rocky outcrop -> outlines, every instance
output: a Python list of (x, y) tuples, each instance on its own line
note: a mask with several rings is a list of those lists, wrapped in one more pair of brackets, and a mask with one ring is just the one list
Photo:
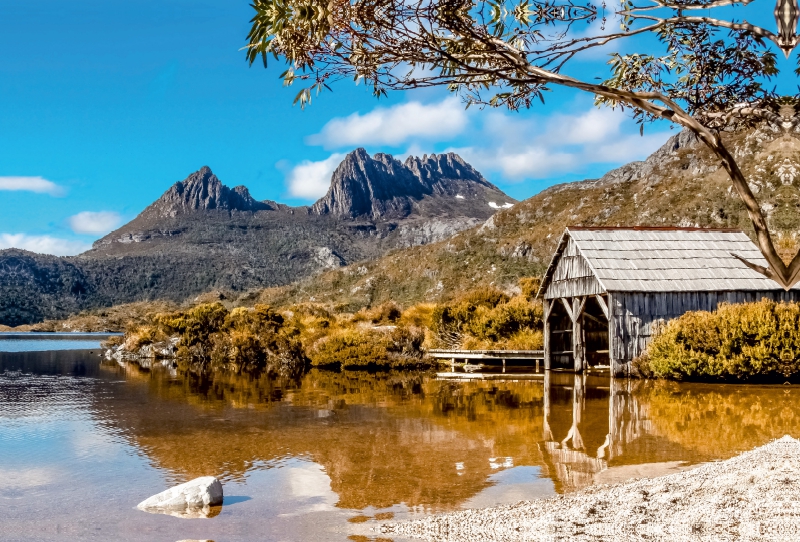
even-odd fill
[(171, 366), (174, 359), (177, 353), (177, 348), (180, 341), (179, 337), (173, 337), (166, 340), (140, 346), (135, 344), (135, 341), (129, 340), (120, 344), (109, 345), (105, 352), (106, 359), (121, 362), (132, 360), (143, 366), (147, 364), (148, 368), (154, 361), (161, 360), (165, 361), (167, 366)]
[(204, 166), (198, 171), (192, 174), (184, 180), (176, 183), (142, 213), (144, 216), (152, 215), (160, 217), (173, 217), (183, 214), (199, 211), (217, 210), (222, 211), (248, 211), (269, 210), (274, 208), (268, 203), (256, 201), (250, 194), (247, 188), (243, 186), (237, 186), (232, 189), (224, 185), (208, 166)]
[(415, 212), (420, 201), (427, 197), (437, 197), (461, 198), (465, 203), (476, 198), (481, 198), (480, 205), (487, 205), (486, 194), (493, 195), (506, 201), (510, 199), (455, 153), (417, 157), (409, 157), (404, 164), (387, 154), (379, 153), (372, 157), (362, 147), (349, 154), (335, 171), (327, 194), (311, 207), (311, 212), (320, 215), (331, 215), (347, 218), (365, 217), (374, 220), (404, 218)]
[(411, 213), (411, 199), (421, 199), (424, 194), (423, 187), (412, 173), (403, 164), (387, 154), (376, 154), (374, 160), (362, 147), (349, 154), (333, 173), (331, 184), (327, 194), (313, 205), (311, 209), (312, 213), (323, 215), (327, 214), (351, 218), (362, 216), (377, 218), (388, 216), (404, 216)]
[(147, 499), (138, 504), (137, 509), (153, 513), (165, 513), (182, 517), (210, 517), (214, 514), (211, 507), (220, 507), (223, 503), (223, 490), (222, 485), (215, 477), (208, 476), (195, 479), (162, 492)]
[(404, 164), (427, 190), (431, 194), (455, 196), (473, 192), (476, 186), (499, 191), (494, 185), (489, 182), (475, 169), (458, 155), (454, 153), (434, 154), (417, 157), (409, 156)]

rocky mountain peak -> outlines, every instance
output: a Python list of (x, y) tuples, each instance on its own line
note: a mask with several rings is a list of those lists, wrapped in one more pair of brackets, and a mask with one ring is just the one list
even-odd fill
[(238, 186), (232, 189), (224, 185), (208, 166), (203, 166), (200, 170), (190, 175), (184, 180), (176, 183), (169, 189), (155, 202), (142, 213), (146, 215), (154, 214), (165, 217), (201, 211), (219, 210), (224, 211), (249, 211), (266, 210), (271, 208), (268, 204), (255, 200), (245, 186)]
[(344, 217), (368, 216), (372, 218), (378, 218), (388, 215), (408, 215), (411, 210), (410, 198), (421, 198), (424, 192), (416, 177), (401, 163), (388, 154), (376, 154), (374, 158), (369, 156), (365, 149), (358, 148), (347, 155), (334, 172), (327, 194), (313, 205), (311, 209), (312, 213), (323, 215), (327, 214)]
[(330, 187), (327, 194), (312, 206), (311, 212), (320, 215), (331, 215), (350, 218), (361, 217), (372, 219), (401, 218), (413, 213), (419, 202), (428, 196), (444, 196), (465, 198), (470, 194), (477, 198), (487, 191), (505, 196), (469, 164), (456, 154), (426, 155), (422, 157), (408, 157), (404, 164), (389, 154), (381, 153), (370, 156), (365, 149), (359, 148), (348, 154), (333, 174)]

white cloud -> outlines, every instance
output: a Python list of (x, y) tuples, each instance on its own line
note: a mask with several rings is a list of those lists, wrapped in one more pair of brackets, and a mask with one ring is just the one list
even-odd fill
[(619, 165), (634, 160), (643, 159), (661, 146), (672, 133), (666, 131), (649, 133), (643, 137), (622, 132), (627, 119), (624, 113), (606, 108), (592, 108), (579, 113), (570, 115), (559, 114), (546, 118), (523, 119), (518, 116), (504, 113), (493, 113), (488, 115), (484, 122), (484, 139), (489, 145), (477, 145), (452, 149), (483, 172), (499, 171), (505, 178), (518, 180), (540, 178), (568, 173), (580, 173), (592, 165), (599, 164)]
[(54, 196), (62, 196), (66, 193), (64, 188), (48, 180), (38, 176), (33, 177), (29, 176), (25, 177), (21, 176), (0, 176), (0, 191), (25, 191), (37, 193), (45, 193)]
[[(643, 159), (662, 145), (672, 133), (668, 131), (648, 132), (643, 138), (633, 132), (636, 128), (624, 111), (590, 106), (572, 113), (524, 114), (514, 112), (465, 110), (456, 97), (433, 103), (409, 102), (386, 108), (377, 108), (365, 114), (355, 114), (330, 120), (319, 133), (309, 138), (307, 142), (330, 148), (352, 148), (359, 145), (374, 147), (405, 145), (406, 151), (398, 156), (430, 154), (433, 144), (448, 141), (454, 144), (444, 152), (456, 152), (490, 178), (493, 171), (504, 181), (521, 181), (527, 179), (543, 179), (567, 175), (597, 174), (599, 165), (615, 167), (630, 161)], [(329, 178), (342, 155), (337, 154), (320, 162), (306, 161), (295, 167), (287, 176), (290, 194), (310, 200), (324, 195), (329, 185)]]
[(320, 133), (308, 137), (308, 143), (315, 145), (321, 145), (327, 148), (336, 148), (369, 145), (398, 145), (413, 139), (425, 139), (446, 140), (461, 134), (468, 125), (468, 117), (464, 107), (457, 98), (451, 97), (437, 103), (425, 104), (418, 102), (409, 102), (386, 108), (377, 108), (363, 115), (356, 113), (344, 118), (335, 118), (325, 124)]
[(313, 161), (305, 160), (293, 168), (289, 173), (287, 182), (290, 194), (295, 197), (306, 199), (317, 199), (325, 195), (330, 185), (331, 175), (344, 157), (344, 155), (336, 153), (330, 156), (326, 159), (321, 161)]
[(580, 158), (572, 154), (560, 152), (553, 152), (545, 146), (540, 147), (532, 146), (513, 149), (500, 146), (495, 148), (477, 148), (471, 147), (451, 150), (461, 156), (480, 171), (499, 171), (506, 177), (512, 179), (535, 178), (545, 177), (553, 173), (569, 170)]
[(564, 143), (571, 144), (577, 144), (598, 143), (606, 140), (611, 136), (617, 135), (620, 131), (620, 127), (627, 118), (619, 111), (615, 111), (609, 108), (599, 108), (595, 107), (581, 114), (568, 116), (561, 114), (550, 121), (552, 126), (556, 128), (557, 132), (563, 130), (563, 134), (557, 134), (563, 137)]
[(90, 244), (80, 241), (61, 239), (46, 235), (36, 236), (37, 235), (18, 234), (0, 233), (0, 249), (13, 248), (21, 249), (44, 254), (50, 254), (58, 256), (73, 255), (81, 253), (91, 248)]
[(68, 220), (70, 227), (75, 233), (82, 234), (105, 234), (115, 229), (121, 222), (121, 218), (118, 213), (106, 211), (96, 212), (85, 211), (72, 216)]

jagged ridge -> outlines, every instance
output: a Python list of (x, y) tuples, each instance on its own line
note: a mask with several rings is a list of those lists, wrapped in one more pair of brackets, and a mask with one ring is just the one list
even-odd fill
[(372, 157), (362, 147), (347, 155), (335, 171), (327, 194), (311, 207), (311, 212), (320, 215), (330, 214), (339, 217), (368, 217), (375, 220), (406, 217), (415, 211), (417, 202), (430, 195), (468, 198), (472, 199), (484, 196), (487, 191), (509, 199), (470, 165), (456, 154), (452, 153), (419, 157), (408, 157), (404, 163), (387, 154), (379, 153)]
[(269, 210), (275, 208), (265, 202), (260, 202), (254, 199), (245, 186), (237, 186), (232, 189), (224, 185), (208, 166), (204, 166), (199, 170), (192, 174), (183, 181), (177, 182), (143, 212), (143, 216), (171, 217), (192, 212), (216, 210), (223, 211), (248, 211)]

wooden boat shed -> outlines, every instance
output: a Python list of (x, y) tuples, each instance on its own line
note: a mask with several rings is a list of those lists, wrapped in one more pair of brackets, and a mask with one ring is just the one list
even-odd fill
[(642, 353), (648, 344), (656, 326), (692, 310), (713, 310), (722, 302), (738, 303), (766, 299), (800, 301), (800, 289), (784, 290), (775, 283), (748, 267), (734, 255), (761, 265), (767, 265), (756, 245), (740, 230), (685, 228), (591, 228), (569, 227), (563, 234), (543, 280), (539, 294), (544, 303), (545, 368), (581, 371), (592, 368), (609, 368), (614, 375), (629, 374), (631, 361)]

